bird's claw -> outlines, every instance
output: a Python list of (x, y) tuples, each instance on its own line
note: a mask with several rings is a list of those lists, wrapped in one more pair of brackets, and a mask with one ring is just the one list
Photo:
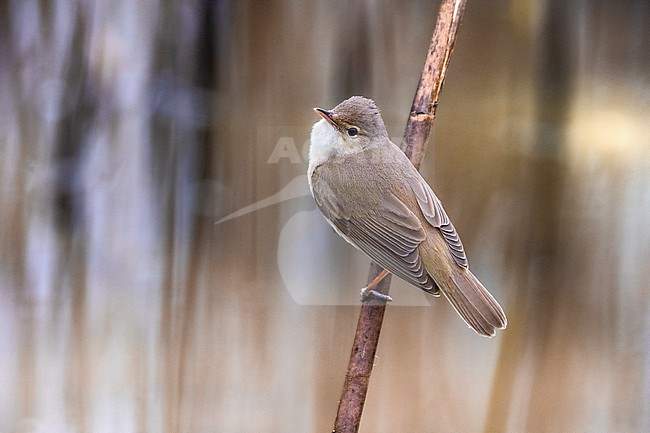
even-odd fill
[(385, 302), (390, 302), (394, 300), (388, 294), (384, 294), (375, 290), (366, 291), (365, 288), (361, 290), (360, 297), (361, 302), (367, 302), (371, 300), (379, 300)]

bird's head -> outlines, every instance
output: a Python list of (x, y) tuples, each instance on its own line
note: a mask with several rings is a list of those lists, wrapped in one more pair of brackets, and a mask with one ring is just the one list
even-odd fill
[(314, 108), (315, 112), (323, 118), (312, 128), (311, 145), (312, 151), (326, 151), (330, 154), (344, 155), (360, 151), (374, 144), (379, 143), (388, 138), (387, 132), (380, 111), (373, 100), (358, 96), (353, 96), (330, 110), (319, 108)]

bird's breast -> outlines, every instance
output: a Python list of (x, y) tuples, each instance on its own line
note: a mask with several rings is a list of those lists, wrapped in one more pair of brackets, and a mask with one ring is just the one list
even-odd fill
[(372, 161), (372, 155), (366, 151), (340, 157), (332, 157), (315, 168), (311, 177), (313, 194), (327, 195), (327, 200), (347, 209), (347, 213), (365, 212), (379, 205), (383, 196), (389, 188), (389, 183), (387, 178)]

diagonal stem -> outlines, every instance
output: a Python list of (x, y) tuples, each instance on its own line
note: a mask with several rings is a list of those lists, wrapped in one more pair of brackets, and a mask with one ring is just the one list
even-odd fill
[[(432, 38), (406, 127), (402, 148), (417, 169), (420, 165), (425, 155), (428, 140), (436, 113), (439, 97), (466, 4), (466, 0), (443, 0), (441, 4)], [(385, 311), (385, 302), (375, 300), (371, 300), (362, 304), (350, 358), (333, 431), (337, 433), (354, 433), (358, 432)], [(377, 284), (375, 290), (386, 295), (389, 293), (391, 276), (390, 274)], [(373, 282), (383, 269), (372, 262), (367, 283)]]

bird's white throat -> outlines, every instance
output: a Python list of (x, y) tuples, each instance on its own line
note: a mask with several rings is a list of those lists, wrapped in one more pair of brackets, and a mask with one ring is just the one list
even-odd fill
[(323, 119), (313, 125), (310, 138), (309, 159), (308, 177), (311, 188), (311, 177), (316, 167), (326, 161), (337, 153), (337, 149), (343, 144), (339, 141), (343, 140), (339, 132)]

